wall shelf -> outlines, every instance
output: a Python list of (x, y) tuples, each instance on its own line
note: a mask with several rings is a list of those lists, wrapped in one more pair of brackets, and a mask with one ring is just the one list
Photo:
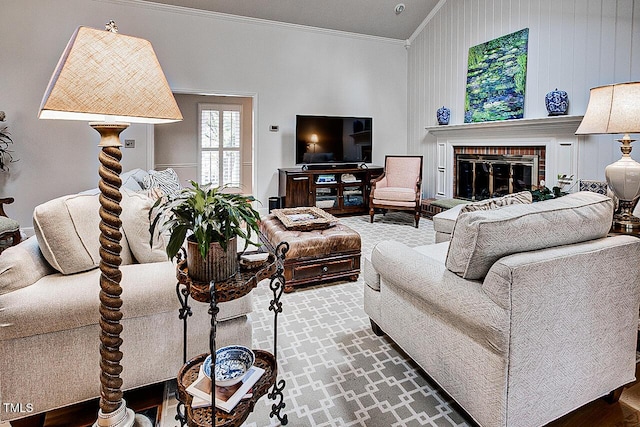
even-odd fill
[(447, 125), (431, 126), (425, 127), (427, 133), (431, 134), (437, 137), (458, 136), (464, 136), (473, 133), (474, 136), (493, 134), (494, 135), (498, 132), (507, 131), (515, 133), (534, 133), (538, 135), (565, 133), (569, 133), (574, 134), (581, 121), (584, 116), (549, 116), (551, 117), (516, 119), (511, 120), (469, 123)]

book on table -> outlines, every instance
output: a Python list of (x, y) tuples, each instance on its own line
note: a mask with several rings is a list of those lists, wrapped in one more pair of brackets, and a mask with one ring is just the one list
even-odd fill
[[(253, 365), (247, 372), (241, 381), (234, 385), (226, 387), (216, 386), (216, 391), (215, 406), (220, 409), (226, 412), (231, 412), (242, 399), (252, 397), (251, 389), (265, 372), (262, 368)], [(204, 373), (201, 368), (197, 378), (192, 384), (187, 387), (186, 391), (193, 396), (191, 406), (193, 408), (205, 407), (211, 405), (211, 380)]]

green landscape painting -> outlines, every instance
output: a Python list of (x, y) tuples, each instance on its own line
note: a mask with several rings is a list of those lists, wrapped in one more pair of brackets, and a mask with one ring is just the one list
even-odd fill
[(524, 117), (524, 103), (527, 61), (529, 28), (527, 28), (473, 47), (469, 49), (464, 123), (517, 119)]

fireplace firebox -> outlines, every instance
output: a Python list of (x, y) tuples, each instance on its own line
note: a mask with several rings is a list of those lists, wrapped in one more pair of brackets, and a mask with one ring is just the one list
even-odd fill
[(506, 154), (502, 155), (482, 154), (456, 154), (456, 193), (455, 197), (475, 201), (504, 195), (521, 191), (530, 190), (538, 185), (539, 163), (539, 155), (516, 155)]

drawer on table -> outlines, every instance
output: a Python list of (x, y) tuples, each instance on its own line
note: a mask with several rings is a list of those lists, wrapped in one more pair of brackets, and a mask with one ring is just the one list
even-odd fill
[(347, 259), (337, 260), (325, 262), (318, 262), (311, 264), (293, 266), (292, 279), (294, 280), (298, 280), (306, 278), (317, 277), (339, 273), (352, 270), (359, 268), (352, 257)]

